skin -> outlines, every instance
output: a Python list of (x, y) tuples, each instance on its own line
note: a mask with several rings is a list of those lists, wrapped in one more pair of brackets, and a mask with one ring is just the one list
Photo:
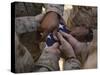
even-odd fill
[[(61, 31), (57, 33), (57, 37), (56, 38), (60, 42), (59, 49), (58, 49), (61, 53), (64, 53), (64, 54), (66, 57), (75, 57), (76, 58), (77, 55), (79, 55), (81, 53), (81, 49), (84, 46), (81, 44), (82, 43), (75, 39), (72, 35), (66, 33)], [(64, 38), (64, 37), (66, 37)], [(65, 39), (65, 38), (67, 38)], [(67, 39), (67, 40), (66, 40)]]
[(40, 29), (41, 28), (43, 32), (50, 32), (54, 30), (58, 25), (59, 23), (58, 14), (54, 12), (50, 12), (46, 14), (43, 19), (41, 23)]
[[(53, 12), (50, 12), (46, 14), (41, 22), (40, 28), (41, 30), (42, 33), (43, 31), (42, 38), (42, 42), (43, 40), (48, 34), (48, 33), (53, 32), (54, 36), (54, 37), (57, 41), (57, 38), (59, 42), (60, 40), (60, 45), (58, 50), (62, 53), (65, 53), (63, 54), (67, 57), (74, 57), (77, 58), (75, 57), (81, 53), (82, 44), (81, 46), (81, 44), (78, 40), (77, 38), (76, 40), (75, 36), (74, 38), (72, 34), (76, 34), (73, 32), (75, 31), (77, 32), (75, 33), (80, 32), (80, 28), (77, 28), (73, 30), (70, 34), (65, 33), (60, 31), (60, 34), (58, 31), (58, 34), (56, 29), (59, 24), (59, 19), (57, 13)], [(86, 33), (87, 35), (88, 30), (84, 28), (82, 27), (81, 26), (82, 31), (84, 29), (84, 32), (82, 34), (86, 35), (84, 34)], [(54, 52), (55, 54), (55, 50), (53, 48), (52, 50), (52, 45), (49, 49), (49, 51)], [(62, 21), (64, 21), (63, 18)], [(64, 37), (66, 38), (63, 38)]]
[(60, 50), (65, 56), (66, 57), (75, 57), (76, 58), (74, 51), (72, 47), (68, 41), (64, 39), (64, 38), (61, 33), (58, 32), (57, 36), (61, 44), (60, 46)]
[[(87, 28), (83, 27), (77, 27), (72, 29), (70, 33), (71, 34), (68, 34), (64, 32), (61, 31), (59, 32), (58, 33), (56, 29), (59, 24), (59, 21), (57, 13), (53, 12), (50, 12), (47, 14), (46, 15), (41, 22), (41, 26), (40, 29), (42, 30), (39, 30), (43, 33), (42, 36), (43, 34), (42, 38), (45, 38), (47, 36), (49, 32), (52, 32), (54, 34), (54, 38), (60, 42), (61, 43), (56, 42), (53, 46), (47, 48), (49, 52), (50, 52), (60, 57), (60, 55), (63, 53), (64, 54), (66, 58), (65, 59), (68, 57), (73, 57), (75, 58), (82, 53), (82, 50), (84, 46), (83, 46), (81, 42), (84, 42), (86, 39), (85, 35), (86, 36), (88, 33), (89, 35), (89, 30)], [(84, 52), (87, 53), (87, 51)], [(63, 19), (62, 21), (64, 21)], [(84, 31), (81, 31), (82, 30)], [(58, 44), (60, 45), (57, 45)]]
[[(81, 42), (80, 42), (77, 40), (71, 35), (64, 32), (60, 31), (60, 34), (65, 37), (73, 49), (76, 55), (80, 55), (79, 54), (81, 51), (82, 46)], [(67, 47), (67, 44), (66, 45)], [(69, 48), (69, 50), (70, 50), (70, 49)]]
[(59, 43), (57, 42), (55, 43), (51, 46), (45, 49), (49, 50), (47, 51), (57, 56), (60, 56), (60, 52), (58, 46), (59, 48)]
[(71, 30), (70, 34), (75, 37), (78, 41), (83, 42), (88, 42), (92, 41), (93, 37), (93, 33), (92, 30), (84, 26), (76, 26), (78, 27), (73, 27)]
[[(64, 59), (67, 59), (69, 57), (73, 57), (77, 59), (78, 61), (79, 59), (77, 57), (79, 54), (80, 56), (82, 52), (83, 54), (81, 58), (81, 59), (85, 61), (83, 62), (79, 61), (83, 64), (82, 68), (95, 68), (96, 66), (96, 52), (90, 54), (89, 56), (88, 51), (85, 47), (84, 49), (84, 45), (76, 39), (70, 34), (68, 34), (64, 32), (60, 31), (61, 32), (57, 32), (57, 36), (55, 36), (56, 38), (60, 43), (58, 43), (59, 45), (56, 44), (48, 48), (49, 51), (57, 56), (59, 56), (60, 59), (60, 55), (63, 53), (64, 54), (66, 58)], [(88, 54), (88, 58), (87, 56), (85, 60), (82, 58), (85, 58), (85, 54)], [(94, 60), (91, 59), (95, 58), (94, 59)]]
[(38, 29), (39, 33), (41, 33), (42, 36), (41, 41), (43, 41), (48, 34), (48, 33), (52, 32), (56, 29), (59, 24), (59, 18), (57, 13), (53, 12), (50, 12), (48, 13), (44, 16), (42, 22), (41, 20), (41, 24), (39, 28), (38, 27), (39, 31)]
[[(66, 39), (73, 49), (74, 52), (77, 58), (82, 64), (84, 66), (83, 64), (85, 63), (89, 56), (89, 51), (86, 46), (82, 43), (80, 42), (75, 38), (71, 35), (64, 32), (60, 31), (60, 33), (62, 36), (66, 38)], [(66, 47), (66, 50), (67, 52), (67, 48), (70, 52), (71, 49)], [(65, 47), (64, 45), (63, 49), (64, 48)], [(64, 50), (62, 49), (64, 52), (65, 52)], [(66, 45), (67, 47), (67, 44)]]
[[(72, 57), (76, 58), (75, 53), (72, 46), (63, 36), (64, 36), (66, 35), (61, 32), (59, 32), (58, 31), (56, 39), (57, 38), (60, 42), (60, 44), (58, 46), (56, 42), (53, 46), (47, 48), (48, 50), (54, 54), (58, 55), (61, 55), (61, 52), (62, 54), (63, 52), (66, 57)], [(67, 37), (70, 38), (69, 36), (71, 35), (69, 33), (68, 35), (70, 35), (66, 37), (67, 39)], [(74, 40), (73, 38), (74, 38), (74, 37), (70, 39), (71, 41), (71, 39)], [(71, 42), (73, 42), (77, 43), (75, 41), (77, 40)], [(75, 45), (77, 44), (72, 44)], [(59, 54), (59, 53), (60, 53), (60, 54)]]

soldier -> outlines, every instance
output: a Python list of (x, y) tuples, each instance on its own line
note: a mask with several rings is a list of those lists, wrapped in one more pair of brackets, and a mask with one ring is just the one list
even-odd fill
[[(75, 54), (76, 52), (77, 56), (79, 54), (81, 49), (80, 50), (80, 46), (82, 49), (82, 45), (73, 37), (69, 34), (62, 32), (58, 32), (57, 35), (58, 38), (61, 44), (61, 45), (57, 42), (53, 44), (53, 45), (49, 47), (44, 49), (41, 55), (36, 63), (33, 63), (33, 60), (30, 53), (27, 50), (19, 41), (17, 35), (15, 39), (16, 45), (16, 54), (17, 52), (16, 57), (16, 72), (36, 72), (51, 71), (59, 71), (59, 67), (58, 62), (60, 58), (62, 52), (65, 56), (64, 60), (65, 58), (64, 70), (68, 70), (79, 69), (81, 68), (81, 64), (79, 60), (77, 58)], [(65, 40), (66, 39), (62, 37), (64, 36), (69, 40)], [(20, 63), (19, 60), (23, 61)], [(20, 55), (18, 54), (24, 54), (22, 55), (18, 56)], [(71, 42), (69, 43), (68, 41), (69, 41)], [(23, 62), (25, 64), (22, 64)], [(20, 66), (19, 66), (20, 64), (22, 65)], [(20, 56), (20, 60), (19, 58)]]
[[(92, 29), (93, 33), (93, 40), (90, 42), (89, 42), (83, 43), (87, 46), (83, 48), (87, 50), (88, 50), (88, 54), (86, 59), (85, 60), (83, 68), (96, 68), (97, 66), (97, 7), (85, 6), (76, 6), (74, 5), (69, 17), (67, 21), (69, 28), (73, 29), (71, 28), (78, 26), (84, 26), (89, 28)], [(81, 55), (84, 59), (84, 54), (85, 54), (84, 52), (83, 55)], [(91, 60), (91, 59), (92, 56), (92, 59), (95, 59), (93, 60)]]
[[(16, 72), (29, 72), (33, 69), (31, 69), (33, 64), (37, 61), (40, 56), (42, 52), (42, 51), (39, 46), (39, 42), (37, 43), (38, 40), (40, 36), (38, 35), (37, 34), (37, 29), (39, 25), (40, 27), (40, 23), (43, 18), (43, 17), (45, 14), (45, 13), (41, 14), (38, 14), (42, 12), (43, 11), (39, 11), (42, 10), (41, 6), (43, 6), (43, 4), (35, 4), (35, 5), (31, 3), (25, 3), (21, 2), (23, 3), (17, 2), (19, 3), (15, 3), (15, 16), (16, 14), (15, 23), (15, 27), (16, 35), (15, 37), (19, 39), (15, 40), (15, 42), (19, 42), (16, 46), (16, 54), (15, 52), (16, 56), (15, 55), (16, 59), (15, 61), (16, 67)], [(63, 9), (64, 5), (49, 4), (45, 4), (44, 6), (45, 6), (46, 10), (46, 14), (47, 12), (51, 13), (58, 16), (52, 16), (52, 20), (50, 21), (55, 21), (56, 24), (56, 22), (54, 18), (55, 17), (59, 16), (58, 15), (62, 15), (63, 11)], [(34, 8), (34, 10), (30, 8), (33, 7), (31, 6), (38, 7), (36, 8)], [(30, 9), (34, 11), (32, 14), (30, 11)], [(38, 10), (36, 9), (38, 8), (41, 10)], [(52, 13), (53, 12), (55, 13)]]
[[(43, 22), (45, 14), (41, 14), (34, 17), (18, 17), (15, 19), (16, 29), (16, 39), (18, 36), (17, 42), (18, 40), (19, 42), (18, 44), (15, 39), (16, 45), (16, 72), (28, 72), (35, 71), (33, 72), (42, 71), (55, 71), (59, 70), (58, 60), (59, 60), (62, 53), (65, 57), (64, 56), (65, 61), (64, 66), (64, 70), (79, 69), (80, 69), (84, 66), (83, 65), (87, 58), (88, 54), (87, 45), (83, 43), (81, 43), (74, 38), (74, 37), (69, 34), (63, 32), (57, 33), (57, 37), (60, 42), (60, 44), (57, 42), (50, 47), (40, 50), (39, 45), (37, 42), (38, 38), (39, 40), (39, 35), (37, 35), (37, 29), (41, 22)], [(55, 28), (58, 24), (57, 22), (59, 21), (59, 16), (62, 16), (63, 10), (64, 5), (56, 5), (49, 4), (45, 5), (46, 9), (46, 13), (50, 13), (49, 16), (51, 13), (51, 16), (47, 18), (51, 18), (49, 22), (48, 21), (49, 25), (51, 22), (51, 29), (49, 26), (50, 31)], [(67, 40), (65, 39), (66, 37), (67, 39)], [(57, 16), (52, 16), (55, 15)], [(45, 25), (44, 28), (45, 30)], [(64, 36), (65, 38), (62, 37)], [(47, 14), (46, 16), (48, 16)], [(52, 27), (53, 25), (53, 29)], [(47, 31), (49, 31), (48, 29)], [(25, 59), (26, 58), (28, 59)]]
[[(34, 34), (33, 30), (34, 32), (42, 19), (44, 15), (45, 14), (39, 14), (41, 15), (37, 15), (35, 18), (31, 17), (18, 17), (15, 19), (16, 29), (16, 37), (20, 38), (14, 41), (17, 43), (16, 41), (19, 41), (19, 44), (17, 44), (16, 51), (16, 72), (26, 72), (35, 71), (33, 70), (38, 71), (52, 71), (59, 70), (59, 68), (58, 61), (60, 57), (59, 53), (60, 55), (60, 52), (58, 48), (57, 50), (58, 46), (58, 43), (56, 43), (52, 46), (49, 48), (42, 50), (44, 52), (41, 52), (39, 48), (38, 44), (35, 43), (34, 45), (34, 41), (37, 39), (33, 40), (35, 38), (32, 38), (33, 33)], [(63, 15), (64, 5), (53, 5), (47, 4), (46, 6), (45, 4), (46, 10), (46, 12), (52, 13), (52, 15), (55, 14), (53, 15), (57, 15), (59, 16), (49, 16), (52, 17), (52, 20), (49, 21), (53, 21), (55, 22), (58, 20), (55, 20), (55, 17), (61, 16)], [(65, 66), (67, 65), (68, 66), (68, 67), (65, 69), (79, 69), (80, 67), (80, 63), (76, 58), (75, 54), (74, 53), (72, 49), (71, 60), (68, 58), (68, 61), (66, 62), (67, 64)], [(34, 46), (35, 44), (35, 48), (32, 53), (30, 50), (32, 50), (34, 47), (32, 48), (30, 47)], [(71, 62), (71, 65), (69, 66), (68, 65), (70, 64), (69, 62), (69, 61)], [(35, 61), (38, 60), (35, 64), (34, 60)], [(70, 55), (70, 51), (69, 53), (66, 53)], [(35, 24), (33, 21), (34, 18)], [(31, 57), (32, 55), (33, 59)], [(29, 57), (31, 59), (28, 59)], [(20, 65), (24, 64), (23, 65), (23, 66)], [(56, 27), (55, 25), (54, 28)], [(30, 42), (28, 41), (31, 40)], [(38, 47), (36, 47), (37, 45)], [(40, 56), (40, 58), (38, 57)], [(26, 57), (27, 59), (25, 59)], [(28, 69), (27, 67), (28, 65)], [(19, 49), (21, 50), (18, 50)], [(38, 59), (39, 58), (39, 61)]]

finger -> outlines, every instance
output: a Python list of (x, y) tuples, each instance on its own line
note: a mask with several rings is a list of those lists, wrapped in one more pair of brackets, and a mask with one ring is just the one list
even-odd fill
[(63, 36), (68, 39), (69, 37), (70, 39), (71, 35), (62, 31), (59, 31), (62, 35)]
[(59, 48), (62, 50), (63, 49), (68, 49), (68, 50), (72, 49), (72, 48), (71, 44), (67, 41), (62, 45), (61, 44)]
[(66, 41), (60, 33), (58, 31), (57, 36), (61, 43), (62, 44)]
[(61, 52), (65, 54), (65, 56), (70, 56), (68, 57), (73, 56), (75, 57), (74, 51), (72, 47), (69, 42), (66, 41), (66, 45), (60, 45), (60, 47), (59, 48)]
[(60, 53), (60, 52), (58, 48), (59, 48), (59, 43), (57, 42), (55, 43), (51, 46), (55, 49), (53, 50), (56, 50), (59, 55)]
[(54, 30), (53, 32), (53, 36), (55, 40), (58, 40), (56, 34), (57, 36), (57, 30)]
[(60, 31), (61, 34), (68, 40), (70, 44), (74, 47), (80, 42), (77, 40), (71, 35), (67, 33)]
[(53, 44), (52, 47), (54, 48), (58, 48), (59, 47), (59, 43), (57, 42)]
[(54, 38), (57, 42), (58, 39), (56, 35), (53, 35)]
[(57, 53), (60, 54), (61, 54), (61, 53), (59, 49), (56, 49)]
[(61, 44), (59, 48), (62, 53), (62, 50), (63, 46)]

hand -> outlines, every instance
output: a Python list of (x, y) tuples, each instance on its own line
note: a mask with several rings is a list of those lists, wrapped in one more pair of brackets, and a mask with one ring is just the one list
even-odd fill
[(57, 42), (55, 43), (51, 46), (45, 49), (47, 50), (47, 51), (55, 55), (60, 56), (60, 52), (58, 46), (59, 48), (59, 43)]
[(86, 47), (86, 43), (82, 43), (77, 40), (71, 35), (64, 32), (60, 32), (67, 40), (71, 45), (72, 46), (76, 56), (78, 60), (82, 63), (84, 63), (86, 60), (88, 56), (89, 51), (87, 45)]
[(54, 30), (59, 24), (59, 21), (58, 14), (54, 12), (50, 12), (46, 14), (41, 22), (41, 26), (39, 27), (43, 30), (42, 31), (46, 32), (50, 32)]
[(61, 45), (60, 46), (60, 51), (64, 54), (66, 58), (65, 59), (72, 57), (76, 57), (73, 49), (70, 43), (66, 40), (65, 39), (62, 35), (62, 34), (58, 32), (57, 36), (59, 41), (60, 41)]
[(45, 38), (48, 34), (48, 33), (52, 32), (56, 29), (59, 24), (59, 21), (58, 14), (54, 12), (50, 12), (46, 14), (41, 22), (40, 28), (38, 28), (41, 33), (42, 31), (42, 39), (46, 39)]

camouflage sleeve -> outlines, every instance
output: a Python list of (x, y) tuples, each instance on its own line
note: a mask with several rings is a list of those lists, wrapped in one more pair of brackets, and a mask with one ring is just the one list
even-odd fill
[(69, 70), (80, 69), (81, 67), (81, 65), (79, 61), (75, 58), (71, 58), (67, 60), (66, 59), (64, 66), (64, 70)]
[(64, 5), (62, 4), (63, 5), (53, 4), (46, 4), (44, 5), (46, 9), (46, 12), (53, 11), (57, 13), (62, 16), (63, 14), (64, 9)]
[(15, 31), (18, 33), (22, 33), (29, 32), (36, 31), (38, 26), (39, 26), (39, 22), (35, 21), (34, 17), (32, 16), (28, 16), (30, 17), (19, 17), (15, 18)]
[(44, 49), (43, 52), (40, 57), (38, 61), (37, 61), (35, 65), (37, 69), (35, 70), (38, 71), (55, 71), (59, 70), (59, 68), (58, 61), (60, 57), (59, 57), (54, 54), (50, 52), (46, 49)]
[(34, 65), (34, 60), (29, 52), (26, 47), (21, 44), (17, 35), (15, 31), (15, 61), (14, 59), (15, 63), (15, 72), (18, 73), (30, 72), (32, 69), (33, 63)]

